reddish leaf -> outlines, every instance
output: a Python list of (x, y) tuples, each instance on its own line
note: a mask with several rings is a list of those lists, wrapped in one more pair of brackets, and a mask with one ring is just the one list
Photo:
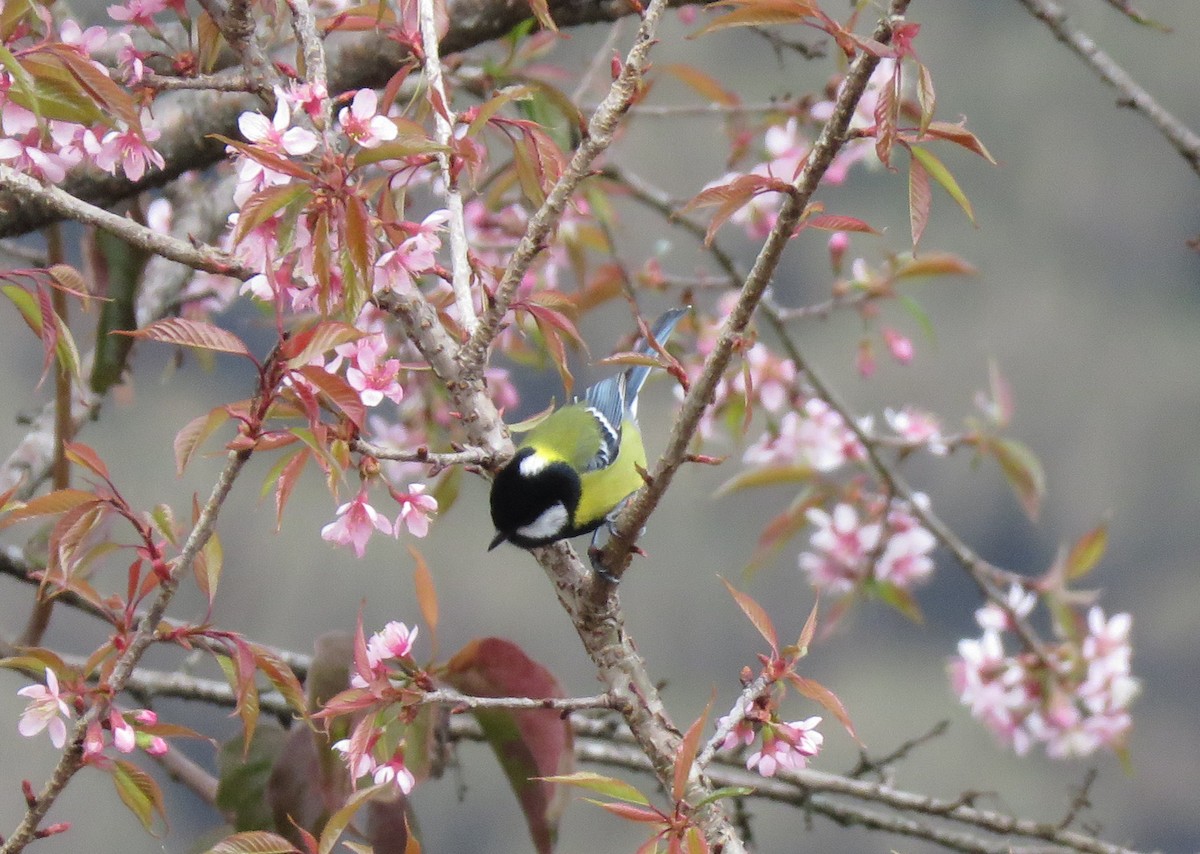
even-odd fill
[[(564, 790), (540, 778), (569, 773), (573, 764), (572, 735), (568, 723), (561, 714), (551, 709), (525, 710), (476, 709), (474, 713), (520, 802), (536, 849), (546, 854), (552, 850), (559, 820), (567, 802)], [(446, 680), (460, 691), (477, 696), (551, 698), (564, 696), (561, 687), (551, 673), (527, 656), (517, 645), (500, 638), (483, 638), (472, 641), (450, 660), (446, 669)]]
[(195, 452), (213, 432), (231, 416), (225, 407), (216, 407), (208, 413), (193, 419), (176, 434), (173, 445), (177, 470), (177, 474), (182, 475)]
[(731, 12), (712, 21), (688, 37), (695, 38), (720, 30), (734, 27), (797, 23), (817, 15), (816, 4), (807, 0), (723, 0), (709, 4), (709, 8), (733, 7)]
[(923, 135), (953, 142), (982, 157), (995, 166), (996, 161), (981, 141), (961, 124), (933, 121), (924, 130)]
[[(439, 609), (434, 580), (427, 564), (423, 556), (416, 547), (410, 544), (407, 549), (414, 560), (414, 584), (416, 597), (422, 616), (422, 621), (429, 631), (431, 636), (431, 658), (437, 658), (437, 645), (436, 641), (439, 616)], [(439, 507), (445, 507), (439, 503)]]
[(778, 636), (771, 620), (762, 607), (749, 595), (737, 590), (726, 580), (722, 578), (724, 584), (732, 597), (762, 636), (768, 643), (773, 653), (778, 654)]
[(291, 494), (311, 455), (311, 451), (307, 448), (302, 448), (286, 459), (275, 482), (275, 500), (277, 516), (277, 531), (281, 529), (283, 513)]
[(303, 330), (295, 333), (280, 347), (280, 355), (285, 361), (287, 368), (297, 368), (309, 364), (318, 356), (322, 356), (340, 345), (359, 340), (368, 334), (350, 324), (338, 321), (321, 321)]
[(205, 350), (230, 353), (250, 357), (250, 352), (240, 338), (228, 331), (209, 323), (181, 318), (166, 318), (134, 331), (117, 330), (113, 333)]
[(691, 88), (707, 101), (730, 107), (736, 107), (742, 102), (737, 94), (722, 86), (717, 79), (690, 64), (671, 63), (659, 67), (659, 70), (673, 76)]
[(5, 528), (16, 522), (42, 516), (59, 514), (86, 504), (98, 504), (102, 501), (91, 492), (70, 488), (66, 488), (33, 498), (12, 510), (7, 517), (0, 522), (0, 528)]
[(83, 466), (105, 480), (109, 480), (109, 474), (106, 466), (93, 449), (85, 444), (78, 442), (70, 442), (65, 445), (64, 453), (67, 458), (78, 465)]
[(294, 370), (315, 386), (360, 430), (364, 427), (366, 412), (359, 393), (342, 377), (330, 373), (320, 366), (308, 365)]
[(276, 652), (259, 644), (249, 643), (248, 647), (258, 670), (264, 675), (298, 714), (305, 715), (306, 705), (304, 690), (292, 669)]
[(676, 802), (682, 801), (685, 793), (689, 776), (696, 757), (703, 732), (714, 701), (711, 698), (700, 716), (689, 728), (681, 741), (676, 753), (671, 795)]
[(300, 850), (283, 837), (266, 831), (249, 831), (231, 835), (207, 850), (206, 854), (300, 854)]
[(818, 682), (798, 675), (793, 672), (789, 672), (786, 677), (802, 695), (818, 703), (837, 719), (855, 741), (859, 741), (857, 734), (842, 703), (833, 692)]
[(652, 807), (641, 807), (626, 803), (612, 802), (603, 802), (587, 799), (613, 814), (626, 820), (642, 823), (650, 823), (655, 824), (664, 823), (664, 815)]
[(718, 207), (706, 232), (705, 241), (706, 245), (710, 244), (716, 232), (725, 221), (755, 196), (767, 192), (791, 192), (791, 185), (778, 179), (759, 175), (749, 174), (739, 176), (729, 183), (704, 189), (683, 206), (680, 213), (687, 213), (699, 207), (715, 205)]
[(140, 110), (128, 91), (110, 78), (105, 70), (81, 54), (77, 48), (60, 43), (47, 45), (46, 49), (65, 67), (80, 86), (107, 115), (117, 117), (130, 127), (140, 129)]
[(919, 243), (928, 222), (931, 204), (931, 193), (928, 174), (917, 158), (913, 157), (910, 162), (909, 177), (909, 207), (911, 234), (914, 251)]
[(875, 234), (881, 234), (863, 220), (853, 217), (841, 215), (819, 215), (803, 221), (806, 227), (835, 231), (845, 231)]
[(897, 63), (892, 77), (880, 89), (879, 96), (874, 113), (876, 125), (876, 138), (875, 147), (878, 158), (886, 167), (891, 168), (890, 156), (897, 136), (900, 105), (899, 81), (900, 65)]

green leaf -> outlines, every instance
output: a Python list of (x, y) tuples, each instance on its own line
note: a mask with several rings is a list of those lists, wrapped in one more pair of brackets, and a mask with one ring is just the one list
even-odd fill
[(1066, 559), (1066, 570), (1068, 580), (1075, 580), (1082, 577), (1092, 570), (1099, 562), (1107, 549), (1108, 541), (1108, 532), (1107, 523), (1101, 523), (1081, 537), (1071, 548)]
[(794, 465), (792, 466), (771, 466), (752, 469), (739, 473), (719, 487), (715, 493), (715, 497), (722, 497), (745, 489), (809, 481), (813, 475), (812, 467), (805, 465)]
[(158, 836), (154, 831), (154, 816), (156, 812), (165, 821), (165, 814), (161, 790), (151, 776), (128, 761), (115, 758), (111, 770), (112, 777), (120, 799), (137, 818), (151, 835)]
[(960, 206), (972, 224), (976, 224), (972, 205), (963, 192), (954, 177), (939, 159), (925, 148), (913, 145), (910, 150), (915, 161), (919, 161), (921, 165), (928, 173)]
[(648, 806), (650, 802), (648, 798), (633, 786), (621, 780), (589, 771), (578, 771), (570, 774), (556, 775), (543, 778), (549, 781), (587, 790), (629, 803)]
[(982, 444), (982, 449), (991, 454), (1000, 465), (1005, 477), (1017, 496), (1024, 511), (1031, 520), (1036, 520), (1045, 491), (1045, 475), (1040, 462), (1028, 447), (1017, 440), (999, 437), (987, 437)]

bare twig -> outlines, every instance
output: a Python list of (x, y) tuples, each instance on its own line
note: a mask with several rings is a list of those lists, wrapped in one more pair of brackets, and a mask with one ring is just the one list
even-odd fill
[[(1087, 34), (1069, 24), (1065, 10), (1053, 0), (1019, 0), (1028, 11), (1046, 26), (1057, 39), (1069, 47), (1104, 81), (1120, 93), (1119, 103), (1133, 109), (1148, 118), (1191, 167), (1200, 175), (1200, 136), (1160, 104)], [(1113, 3), (1120, 9), (1126, 4)]]
[(351, 442), (351, 450), (381, 460), (404, 462), (426, 463), (437, 469), (459, 466), (477, 466), (488, 467), (497, 461), (494, 453), (481, 448), (470, 448), (454, 452), (432, 452), (423, 446), (409, 451), (394, 451), (373, 444), (361, 439), (356, 439)]

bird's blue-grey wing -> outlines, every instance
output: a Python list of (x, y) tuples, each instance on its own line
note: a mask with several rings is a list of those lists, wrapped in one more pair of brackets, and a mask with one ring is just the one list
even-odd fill
[(596, 420), (600, 433), (600, 449), (587, 465), (585, 470), (596, 470), (608, 466), (615, 460), (619, 450), (625, 407), (625, 393), (627, 377), (624, 373), (604, 380), (588, 388), (584, 394), (584, 402), (588, 411)]

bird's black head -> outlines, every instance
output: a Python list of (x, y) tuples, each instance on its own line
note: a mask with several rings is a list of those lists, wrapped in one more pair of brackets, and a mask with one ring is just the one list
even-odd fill
[(564, 462), (548, 462), (532, 448), (521, 449), (496, 476), (492, 485), (490, 499), (491, 517), (497, 532), (488, 550), (507, 540), (522, 548), (531, 548), (576, 535), (574, 516), (580, 500), (581, 486), (578, 474)]

